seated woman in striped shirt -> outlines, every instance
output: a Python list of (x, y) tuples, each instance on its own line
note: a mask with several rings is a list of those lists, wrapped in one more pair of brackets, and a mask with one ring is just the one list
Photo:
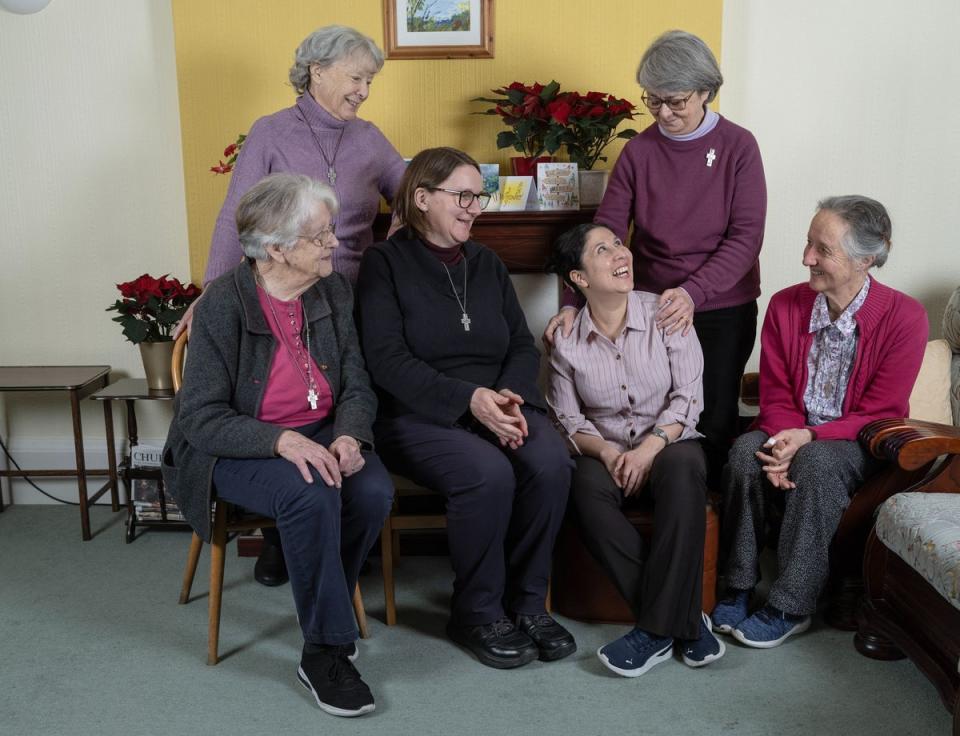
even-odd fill
[[(564, 234), (556, 241), (547, 269), (560, 275), (568, 286), (582, 293), (588, 303), (579, 312), (569, 337), (557, 333), (548, 388), (548, 400), (577, 460), (570, 496), (587, 545), (636, 614), (634, 630), (598, 650), (602, 664), (622, 676), (637, 677), (671, 656), (675, 642), (686, 664), (697, 668), (723, 656), (725, 647), (711, 632), (711, 621), (701, 610), (706, 464), (695, 427), (701, 413), (703, 358), (697, 337), (689, 320), (666, 330), (658, 326), (658, 295), (634, 290), (633, 254), (607, 227), (583, 223)], [(654, 529), (650, 551), (620, 509), (628, 498), (645, 494), (654, 505)]]

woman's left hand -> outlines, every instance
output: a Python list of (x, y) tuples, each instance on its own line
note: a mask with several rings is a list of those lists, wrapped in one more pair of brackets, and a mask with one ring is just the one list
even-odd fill
[(523, 438), (527, 437), (529, 433), (527, 422), (521, 411), (520, 407), (524, 402), (523, 398), (509, 389), (503, 388), (498, 393), (506, 398), (510, 399), (510, 403), (501, 407), (501, 410), (506, 414), (519, 420), (518, 426), (521, 431), (523, 437), (518, 441), (508, 441), (506, 444), (512, 449), (516, 449), (523, 444)]
[(363, 468), (365, 461), (360, 450), (360, 444), (355, 438), (345, 435), (341, 435), (334, 440), (328, 448), (330, 453), (337, 459), (339, 468), (343, 476), (349, 476), (358, 472)]
[(811, 431), (807, 429), (788, 429), (783, 430), (768, 438), (764, 446), (765, 451), (757, 451), (755, 456), (764, 463), (763, 469), (770, 483), (776, 488), (784, 490), (790, 490), (796, 488), (796, 484), (788, 478), (788, 471), (792, 460), (800, 448), (814, 439)]
[(622, 489), (625, 498), (634, 494), (641, 489), (648, 476), (657, 452), (650, 443), (644, 442), (635, 448), (621, 454), (617, 460), (614, 469), (614, 478)]
[(665, 329), (668, 335), (682, 329), (682, 336), (686, 336), (693, 324), (693, 317), (695, 306), (689, 294), (683, 289), (679, 287), (665, 290), (661, 295), (658, 302), (658, 309), (656, 315), (656, 325), (658, 329)]

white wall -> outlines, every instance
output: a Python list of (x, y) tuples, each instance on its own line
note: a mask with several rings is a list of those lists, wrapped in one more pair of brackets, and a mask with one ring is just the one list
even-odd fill
[[(0, 10), (0, 365), (75, 364), (110, 364), (119, 375), (143, 376), (137, 348), (126, 342), (105, 308), (118, 294), (114, 285), (146, 272), (188, 277), (187, 236), (171, 10), (168, 0), (56, 0), (37, 15), (19, 16)], [(69, 406), (65, 398), (30, 394), (0, 394), (0, 434), (21, 461), (59, 466), (65, 447), (68, 463), (73, 453)], [(102, 410), (85, 400), (84, 429), (89, 461), (105, 466)], [(164, 437), (169, 408), (146, 407), (139, 414), (142, 437)], [(45, 479), (41, 485), (76, 499), (75, 483)], [(15, 480), (15, 501), (32, 503), (38, 496)]]
[[(960, 4), (955, 0), (924, 0), (914, 3), (889, 0), (728, 0), (724, 2), (721, 113), (752, 131), (759, 141), (766, 169), (769, 203), (765, 242), (761, 258), (762, 285), (761, 316), (771, 293), (807, 278), (800, 259), (807, 229), (817, 200), (827, 195), (857, 193), (874, 197), (887, 206), (894, 224), (893, 250), (886, 266), (875, 273), (880, 280), (921, 300), (931, 316), (931, 335), (939, 335), (942, 311), (951, 292), (960, 282), (960, 255), (956, 235), (960, 230), (960, 140), (957, 135), (960, 123), (960, 59), (956, 35), (960, 28)], [(760, 352), (756, 348), (751, 362), (755, 370)]]

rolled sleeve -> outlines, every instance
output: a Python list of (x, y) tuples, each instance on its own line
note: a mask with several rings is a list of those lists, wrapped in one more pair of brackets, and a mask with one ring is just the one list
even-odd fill
[(576, 388), (573, 376), (574, 370), (558, 346), (550, 355), (550, 374), (548, 379), (546, 399), (558, 427), (567, 437), (578, 454), (582, 454), (573, 439), (573, 435), (579, 433), (602, 437), (600, 433), (591, 421), (587, 419), (581, 410), (581, 404)]
[(703, 354), (695, 331), (692, 327), (688, 334), (684, 337), (681, 330), (663, 337), (668, 355), (672, 384), (667, 407), (658, 415), (655, 424), (661, 426), (677, 423), (684, 426), (680, 439), (689, 439), (703, 437), (696, 429), (703, 406)]

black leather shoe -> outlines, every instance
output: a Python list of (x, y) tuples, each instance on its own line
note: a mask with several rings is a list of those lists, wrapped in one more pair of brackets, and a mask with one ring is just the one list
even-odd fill
[(270, 544), (264, 544), (254, 567), (254, 576), (256, 581), (263, 585), (272, 587), (281, 585), (287, 582), (289, 578), (283, 554), (282, 547)]
[(571, 633), (547, 614), (538, 614), (534, 615), (518, 614), (516, 627), (521, 632), (527, 634), (536, 646), (539, 652), (539, 659), (543, 661), (553, 661), (561, 659), (574, 653), (577, 648), (576, 643)]
[(536, 659), (538, 655), (538, 649), (529, 636), (519, 630), (505, 617), (490, 624), (469, 626), (457, 624), (452, 619), (447, 626), (447, 632), (450, 639), (467, 649), (476, 656), (481, 663), (494, 668), (505, 669), (520, 667)]

